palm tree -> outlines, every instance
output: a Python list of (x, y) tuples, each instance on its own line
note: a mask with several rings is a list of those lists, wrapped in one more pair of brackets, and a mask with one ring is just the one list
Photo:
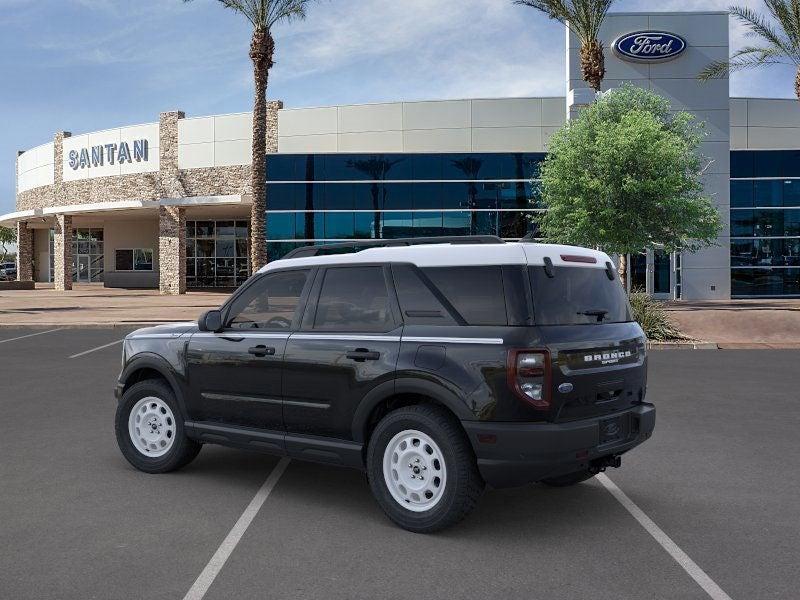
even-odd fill
[(748, 37), (757, 38), (761, 44), (746, 46), (736, 51), (728, 61), (716, 61), (707, 66), (699, 75), (700, 80), (723, 77), (732, 71), (758, 67), (774, 64), (790, 64), (796, 67), (795, 88), (796, 97), (800, 100), (800, 0), (764, 0), (771, 20), (747, 7), (732, 6), (728, 11), (746, 26)]
[(601, 88), (601, 83), (605, 75), (604, 56), (602, 43), (598, 38), (600, 28), (614, 0), (514, 0), (515, 4), (528, 6), (542, 11), (549, 17), (566, 25), (570, 30), (581, 42), (580, 55), (582, 79), (595, 91), (599, 92)]
[(252, 163), (252, 186), (251, 229), (254, 233), (251, 245), (251, 268), (253, 273), (267, 263), (265, 219), (266, 203), (266, 131), (267, 127), (266, 110), (266, 96), (269, 72), (273, 65), (275, 46), (272, 30), (273, 26), (281, 22), (305, 18), (307, 5), (314, 0), (218, 0), (222, 5), (243, 15), (253, 27), (249, 55), (253, 63), (255, 90), (253, 117)]

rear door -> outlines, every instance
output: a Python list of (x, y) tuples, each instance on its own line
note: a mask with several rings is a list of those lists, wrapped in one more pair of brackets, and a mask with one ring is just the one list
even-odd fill
[(290, 333), (299, 327), (301, 308), (312, 278), (310, 269), (296, 269), (261, 275), (234, 297), (226, 311), (224, 331), (219, 333), (201, 332), (193, 335), (187, 347), (187, 372), (190, 389), (190, 416), (192, 420), (272, 430), (283, 430), (281, 391), (283, 356)]
[(300, 331), (291, 335), (285, 352), (283, 389), (284, 399), (284, 421), (288, 433), (350, 439), (353, 415), (362, 398), (373, 389), (394, 379), (402, 328), (394, 292), (390, 284), (388, 267), (381, 265), (332, 266), (319, 272), (314, 285)]

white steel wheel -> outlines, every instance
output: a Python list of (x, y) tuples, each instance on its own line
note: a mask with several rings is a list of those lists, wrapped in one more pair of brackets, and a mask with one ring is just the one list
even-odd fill
[(176, 427), (175, 418), (171, 409), (162, 399), (153, 396), (149, 396), (137, 401), (129, 413), (128, 426), (130, 438), (133, 445), (142, 455), (153, 458), (160, 457), (166, 454), (174, 444), (176, 433)]
[(423, 512), (431, 509), (437, 505), (443, 497), (447, 482), (447, 475), (443, 452), (429, 434), (416, 430), (405, 430), (395, 435), (386, 446), (383, 458), (383, 472), (386, 485), (394, 500), (405, 509), (415, 512)]

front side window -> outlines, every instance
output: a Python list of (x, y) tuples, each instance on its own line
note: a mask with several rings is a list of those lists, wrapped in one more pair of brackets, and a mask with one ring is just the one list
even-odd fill
[(252, 284), (235, 299), (228, 314), (228, 329), (252, 329), (284, 331), (290, 329), (300, 305), (300, 299), (308, 278), (308, 270), (277, 273), (266, 275)]
[(536, 325), (568, 325), (627, 322), (632, 320), (626, 295), (618, 278), (610, 280), (605, 269), (584, 267), (555, 267), (553, 277), (549, 277), (542, 266), (529, 266)]
[(320, 295), (313, 327), (316, 330), (341, 331), (367, 331), (384, 332), (390, 330), (393, 326), (388, 293), (382, 267), (347, 267), (345, 268), (331, 268), (326, 271)]

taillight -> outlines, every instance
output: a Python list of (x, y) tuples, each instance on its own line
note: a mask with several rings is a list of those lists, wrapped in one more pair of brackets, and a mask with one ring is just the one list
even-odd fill
[(537, 409), (544, 410), (550, 408), (551, 396), (550, 390), (551, 370), (549, 353), (545, 350), (511, 350), (509, 354), (507, 374), (509, 385), (516, 395)]

